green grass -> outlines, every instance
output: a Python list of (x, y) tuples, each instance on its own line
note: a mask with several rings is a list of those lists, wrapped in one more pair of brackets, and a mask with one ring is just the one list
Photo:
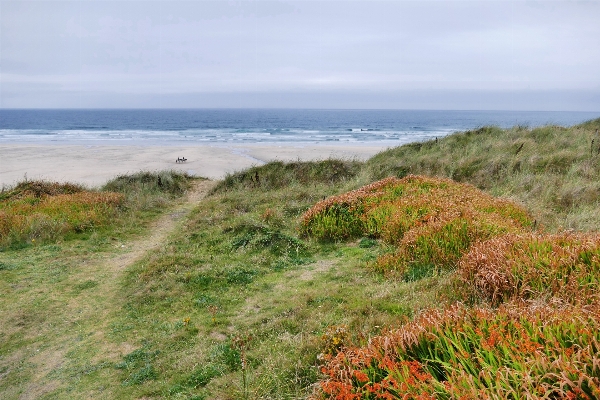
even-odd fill
[[(357, 189), (388, 176), (425, 175), (455, 179), (519, 204), (533, 215), (535, 228), (557, 233), (562, 227), (594, 232), (600, 221), (598, 206), (600, 156), (592, 144), (600, 119), (571, 128), (549, 127), (530, 129), (518, 127), (506, 130), (487, 127), (425, 143), (404, 146), (384, 152), (365, 162), (326, 160), (319, 162), (273, 163), (228, 175), (178, 223), (169, 238), (133, 264), (122, 269), (118, 261), (137, 249), (130, 246), (151, 233), (148, 228), (155, 219), (172, 211), (192, 180), (169, 172), (145, 173), (117, 178), (101, 189), (125, 196), (118, 220), (101, 228), (97, 226), (35, 244), (29, 243), (0, 250), (0, 398), (16, 399), (26, 395), (43, 399), (99, 398), (248, 399), (303, 399), (310, 396), (323, 375), (324, 357), (348, 345), (359, 350), (373, 339), (419, 318), (422, 313), (466, 298), (455, 273), (437, 268), (435, 259), (409, 270), (404, 280), (390, 279), (368, 267), (384, 254), (394, 254), (396, 242), (383, 240), (375, 227), (327, 242), (300, 235), (301, 216), (319, 201)], [(373, 216), (374, 221), (384, 221), (389, 210)]]
[(376, 260), (375, 269), (385, 273), (395, 273), (409, 280), (425, 276), (439, 268), (452, 269), (472, 244), (509, 232), (528, 232), (534, 223), (525, 210), (510, 202), (493, 198), (470, 185), (457, 183), (451, 180), (410, 175), (404, 178), (387, 178), (346, 193), (328, 198), (319, 202), (304, 213), (301, 219), (300, 233), (324, 241), (345, 240), (362, 236), (377, 238), (396, 248), (395, 254), (384, 254)]
[(600, 185), (597, 179), (600, 171), (599, 153), (600, 137), (596, 137), (595, 130), (600, 128), (600, 118), (570, 128), (548, 126), (531, 129), (519, 126), (506, 130), (493, 127), (486, 127), (445, 137), (438, 140), (398, 147), (381, 153), (368, 160), (360, 175), (363, 182), (367, 183), (390, 176), (402, 177), (408, 174), (447, 177), (460, 182), (468, 182), (493, 195), (510, 199), (525, 205), (537, 221), (553, 231), (563, 228), (587, 231), (597, 229), (599, 218), (593, 216), (600, 193)]
[[(377, 243), (365, 248), (354, 244), (343, 246), (324, 246), (297, 238), (296, 222), (301, 212), (327, 193), (329, 186), (313, 185), (309, 196), (302, 185), (292, 185), (280, 190), (227, 191), (212, 196), (199, 206), (182, 229), (162, 250), (148, 257), (129, 272), (124, 288), (129, 301), (125, 306), (126, 311), (118, 325), (131, 325), (131, 330), (120, 333), (114, 340), (130, 340), (133, 331), (137, 340), (153, 344), (160, 353), (157, 362), (173, 366), (160, 375), (168, 381), (178, 381), (176, 391), (190, 395), (226, 398), (243, 398), (242, 361), (241, 354), (234, 354), (233, 365), (228, 365), (214, 356), (215, 349), (233, 347), (237, 337), (249, 335), (247, 350), (247, 391), (250, 397), (301, 398), (308, 396), (318, 375), (316, 365), (321, 346), (320, 337), (330, 325), (342, 322), (351, 327), (357, 339), (365, 337), (406, 316), (419, 307), (416, 303), (434, 304), (435, 293), (414, 293), (424, 282), (408, 285), (387, 281), (364, 270), (363, 260), (374, 258), (379, 251)], [(154, 391), (164, 390), (159, 382), (149, 382), (142, 387), (123, 388), (119, 395), (147, 396)], [(180, 382), (177, 377), (186, 375), (196, 365), (202, 365), (203, 383), (195, 388)], [(414, 306), (396, 307), (400, 299)], [(349, 289), (354, 295), (350, 298), (345, 294)], [(409, 300), (414, 295), (419, 301)], [(443, 280), (442, 276), (431, 280)]]

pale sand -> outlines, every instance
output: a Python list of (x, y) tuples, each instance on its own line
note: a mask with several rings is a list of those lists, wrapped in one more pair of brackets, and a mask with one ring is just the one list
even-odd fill
[[(3, 143), (0, 147), (0, 187), (11, 186), (27, 177), (28, 180), (41, 179), (54, 181), (79, 183), (92, 187), (98, 187), (120, 174), (134, 173), (142, 170), (151, 171), (170, 169), (185, 171), (193, 175), (214, 179), (222, 179), (225, 175), (274, 160), (289, 161), (298, 161), (320, 160), (331, 158), (365, 160), (389, 147), (388, 145), (329, 145), (323, 144), (289, 145), (267, 144), (231, 145), (222, 144), (208, 145), (192, 145), (184, 147), (168, 146), (90, 145), (21, 144)], [(187, 157), (186, 163), (175, 163), (177, 157)]]

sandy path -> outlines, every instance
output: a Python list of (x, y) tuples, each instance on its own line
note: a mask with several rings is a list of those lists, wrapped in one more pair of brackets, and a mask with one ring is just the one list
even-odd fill
[(122, 245), (130, 250), (125, 253), (119, 255), (104, 262), (103, 269), (108, 270), (113, 270), (117, 273), (141, 258), (148, 252), (165, 243), (168, 236), (175, 228), (179, 220), (183, 218), (196, 206), (198, 202), (204, 198), (211, 188), (215, 185), (214, 181), (205, 180), (195, 183), (183, 199), (173, 210), (159, 218), (149, 229), (150, 235)]
[[(124, 355), (133, 350), (133, 346), (126, 344), (116, 346), (105, 336), (110, 328), (110, 313), (119, 308), (118, 302), (122, 300), (119, 291), (123, 273), (134, 263), (152, 251), (165, 243), (169, 236), (187, 215), (207, 194), (216, 182), (207, 180), (195, 182), (186, 195), (167, 213), (154, 222), (148, 230), (149, 235), (117, 245), (123, 252), (98, 261), (86, 264), (80, 271), (73, 275), (72, 279), (81, 281), (92, 280), (99, 283), (94, 288), (86, 290), (69, 300), (65, 307), (64, 314), (56, 318), (67, 321), (66, 325), (79, 327), (79, 329), (68, 331), (57, 344), (38, 350), (28, 361), (35, 365), (32, 378), (23, 390), (19, 399), (26, 400), (39, 398), (55, 390), (65, 384), (65, 380), (58, 380), (52, 376), (61, 375), (55, 373), (69, 365), (70, 361), (67, 355), (86, 346), (95, 350), (99, 359), (117, 361)], [(88, 394), (89, 399), (98, 396), (97, 392)], [(77, 336), (87, 336), (83, 343)], [(99, 360), (85, 360), (90, 364)]]

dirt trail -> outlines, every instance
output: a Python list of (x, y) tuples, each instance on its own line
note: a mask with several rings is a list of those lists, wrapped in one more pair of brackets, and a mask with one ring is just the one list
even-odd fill
[[(91, 360), (84, 355), (74, 363), (94, 363), (96, 357), (117, 361), (122, 355), (131, 351), (132, 347), (127, 344), (115, 346), (105, 337), (110, 327), (110, 314), (120, 307), (119, 303), (122, 299), (119, 292), (122, 276), (128, 267), (143, 257), (149, 252), (164, 244), (168, 237), (185, 217), (207, 194), (214, 185), (214, 181), (195, 181), (193, 186), (183, 198), (178, 201), (172, 209), (152, 224), (148, 230), (148, 235), (118, 245), (123, 252), (85, 265), (81, 270), (73, 274), (72, 279), (80, 281), (92, 281), (98, 284), (94, 287), (85, 291), (66, 302), (63, 315), (54, 317), (62, 320), (64, 326), (75, 327), (62, 332), (62, 339), (55, 345), (37, 351), (28, 361), (35, 365), (32, 378), (21, 392), (19, 399), (26, 400), (39, 398), (66, 384), (65, 379), (56, 380), (57, 372), (64, 368), (68, 370), (73, 361), (67, 355), (75, 351), (81, 351), (82, 347), (89, 348)], [(82, 335), (87, 336), (83, 343), (80, 339)]]
[(149, 251), (154, 249), (163, 244), (168, 236), (175, 228), (179, 220), (183, 218), (196, 206), (199, 201), (203, 199), (216, 182), (213, 181), (202, 181), (195, 182), (193, 186), (188, 192), (184, 198), (168, 213), (159, 218), (149, 229), (149, 236), (141, 238), (132, 242), (121, 244), (130, 250), (123, 254), (119, 255), (104, 262), (106, 268), (118, 271), (126, 267), (142, 257)]

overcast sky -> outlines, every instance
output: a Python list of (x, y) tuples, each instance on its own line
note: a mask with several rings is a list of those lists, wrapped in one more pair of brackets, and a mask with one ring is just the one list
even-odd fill
[(600, 1), (368, 1), (222, 1), (0, 1), (0, 108), (152, 107), (262, 107), (450, 109), (575, 110), (600, 111)]

